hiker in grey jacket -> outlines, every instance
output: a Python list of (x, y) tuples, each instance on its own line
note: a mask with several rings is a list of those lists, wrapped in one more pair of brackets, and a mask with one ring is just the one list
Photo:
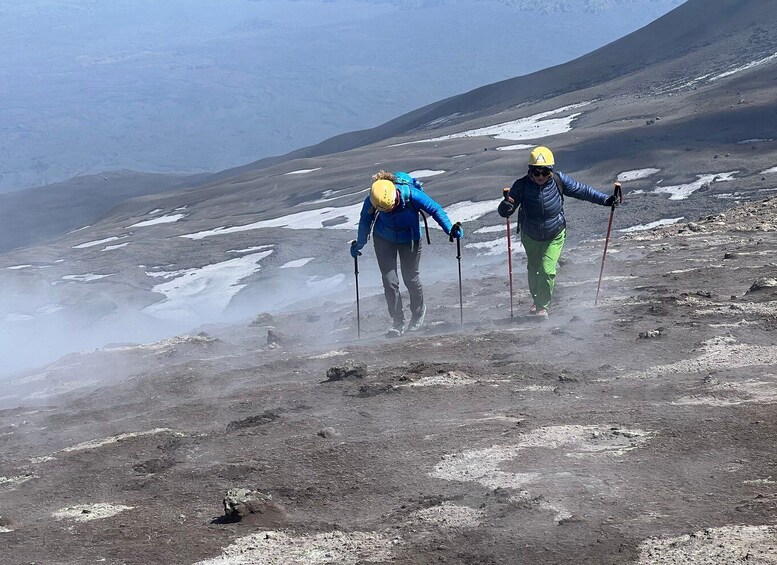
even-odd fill
[(519, 208), (518, 226), (527, 257), (528, 285), (533, 301), (529, 314), (547, 319), (554, 288), (558, 262), (564, 245), (566, 223), (563, 207), (563, 195), (610, 207), (617, 205), (617, 199), (554, 169), (555, 163), (553, 153), (546, 147), (540, 146), (531, 151), (528, 174), (516, 180), (499, 205), (498, 212), (502, 217), (509, 217)]

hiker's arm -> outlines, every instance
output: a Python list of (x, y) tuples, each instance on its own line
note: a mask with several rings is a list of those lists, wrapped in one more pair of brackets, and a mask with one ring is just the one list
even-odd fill
[(435, 201), (424, 192), (419, 190), (411, 190), (411, 196), (412, 200), (419, 209), (433, 217), (447, 235), (449, 234), (452, 226), (452, 223), (443, 208)]
[(358, 231), (357, 244), (361, 249), (368, 241), (370, 231), (375, 218), (375, 210), (373, 207), (368, 196), (365, 200), (361, 211)]
[(568, 196), (598, 204), (604, 205), (609, 196), (584, 183), (577, 181), (568, 175), (557, 171), (563, 185), (563, 194)]
[(510, 189), (506, 198), (503, 198), (498, 207), (497, 211), (500, 216), (506, 218), (511, 216), (515, 211), (517, 207), (516, 202), (520, 202), (519, 187), (519, 183), (516, 181)]

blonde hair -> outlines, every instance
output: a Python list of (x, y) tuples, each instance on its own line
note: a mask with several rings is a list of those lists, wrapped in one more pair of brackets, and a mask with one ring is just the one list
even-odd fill
[(396, 181), (396, 176), (392, 173), (384, 170), (380, 170), (380, 171), (372, 176), (372, 181), (375, 182), (379, 180), (387, 180), (393, 183), (397, 182)]

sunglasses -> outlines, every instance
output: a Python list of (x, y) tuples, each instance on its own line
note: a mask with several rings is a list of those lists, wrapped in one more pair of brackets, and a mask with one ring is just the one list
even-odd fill
[(530, 168), (530, 173), (532, 176), (541, 177), (548, 177), (552, 174), (550, 170), (551, 169), (543, 168)]

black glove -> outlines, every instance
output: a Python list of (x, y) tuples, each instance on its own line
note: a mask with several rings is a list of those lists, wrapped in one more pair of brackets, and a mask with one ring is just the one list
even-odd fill
[(508, 217), (512, 215), (515, 211), (516, 207), (513, 199), (508, 196), (500, 202), (498, 208), (498, 212), (500, 216), (504, 217)]
[(612, 208), (616, 207), (620, 204), (620, 200), (614, 195), (612, 195), (608, 197), (604, 203), (605, 206), (612, 207)]

